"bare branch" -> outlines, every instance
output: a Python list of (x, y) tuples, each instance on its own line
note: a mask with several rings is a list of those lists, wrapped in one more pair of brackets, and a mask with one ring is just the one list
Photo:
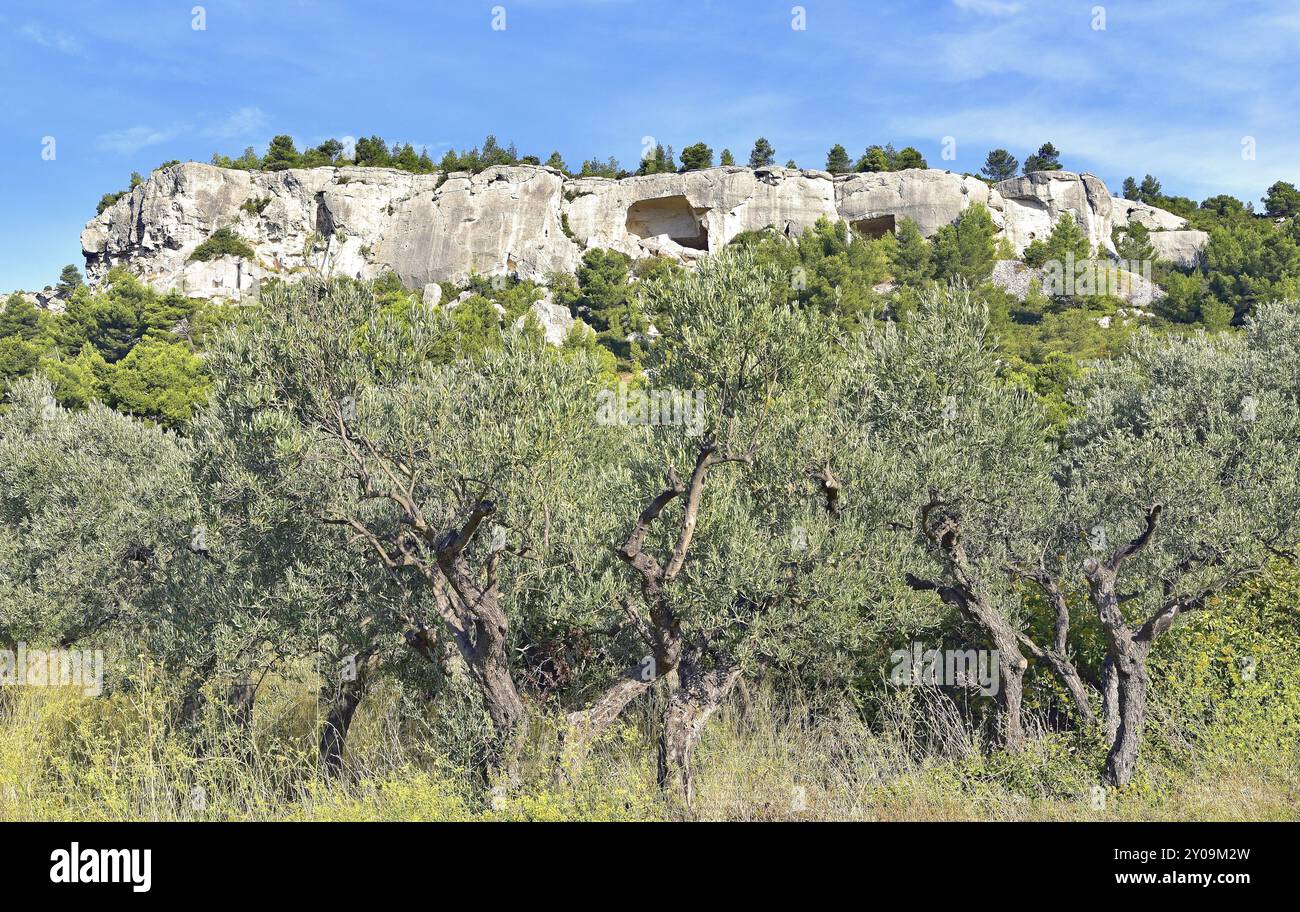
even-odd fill
[(644, 552), (644, 543), (650, 528), (670, 502), (685, 492), (685, 486), (678, 477), (674, 468), (670, 467), (667, 473), (667, 487), (657, 495), (641, 513), (623, 546), (617, 550), (618, 556), (635, 569), (642, 578), (642, 588), (648, 596), (657, 591), (662, 581), (663, 571), (653, 556)]
[(1154, 502), (1149, 509), (1145, 518), (1145, 525), (1143, 530), (1137, 537), (1115, 552), (1106, 565), (1112, 573), (1118, 570), (1121, 564), (1126, 560), (1147, 546), (1155, 532), (1158, 521), (1163, 510), (1163, 505)]
[(717, 457), (715, 447), (711, 444), (705, 444), (700, 448), (692, 474), (687, 486), (684, 514), (678, 540), (663, 574), (663, 583), (672, 582), (684, 564), (696, 526), (705, 479), (710, 468), (717, 463), (724, 461), (744, 461), (744, 457)]

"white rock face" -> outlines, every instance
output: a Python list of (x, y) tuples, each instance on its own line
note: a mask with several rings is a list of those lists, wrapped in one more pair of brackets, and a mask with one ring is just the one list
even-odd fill
[(1124, 231), (1132, 224), (1141, 224), (1150, 231), (1150, 239), (1158, 260), (1165, 261), (1183, 268), (1193, 268), (1200, 264), (1209, 239), (1208, 232), (1186, 229), (1186, 219), (1139, 201), (1116, 198), (1113, 202), (1113, 219), (1115, 226)]
[(865, 234), (877, 236), (894, 228), (897, 220), (907, 218), (915, 222), (927, 238), (954, 220), (972, 203), (981, 203), (990, 209), (996, 223), (1002, 224), (1003, 198), (978, 179), (937, 170), (910, 169), (897, 172), (850, 174), (836, 182), (837, 209), (840, 215)]
[(197, 261), (184, 263), (166, 275), (161, 281), (153, 279), (153, 284), (161, 290), (177, 290), (185, 294), (217, 300), (237, 301), (254, 292), (259, 281), (269, 273), (258, 262), (232, 257), (222, 257), (204, 262)]
[(64, 312), (68, 300), (54, 288), (49, 287), (40, 291), (32, 292), (21, 290), (0, 294), (0, 308), (13, 295), (17, 295), (28, 303), (40, 310), (45, 310), (56, 314)]
[(727, 167), (676, 174), (661, 174), (615, 180), (600, 178), (580, 178), (565, 182), (563, 209), (572, 235), (582, 248), (602, 247), (618, 250), (635, 257), (674, 254), (680, 259), (690, 259), (721, 248), (741, 232), (772, 227), (786, 234), (798, 234), (822, 217), (838, 220), (835, 182), (823, 173), (774, 168), (755, 170)]
[[(570, 313), (567, 307), (554, 303), (549, 296), (532, 304), (531, 314), (535, 315), (542, 328), (546, 342), (552, 345), (562, 345), (577, 320)], [(515, 328), (521, 328), (526, 324), (528, 314), (524, 314), (515, 323)]]
[(1209, 241), (1209, 235), (1206, 231), (1192, 230), (1180, 230), (1176, 231), (1154, 231), (1149, 235), (1151, 244), (1155, 251), (1157, 260), (1165, 261), (1184, 268), (1192, 268), (1200, 264)]
[(1131, 224), (1140, 224), (1152, 231), (1173, 231), (1185, 227), (1186, 220), (1178, 216), (1140, 201), (1134, 201), (1122, 198), (1112, 198), (1112, 217), (1114, 225), (1124, 230)]
[[(622, 179), (568, 178), (552, 168), (533, 166), (494, 167), (474, 176), (466, 173), (415, 175), (395, 170), (351, 167), (252, 173), (189, 162), (158, 171), (86, 226), (81, 236), (88, 280), (98, 285), (112, 266), (123, 264), (159, 290), (181, 289), (190, 296), (239, 300), (268, 276), (289, 279), (311, 273), (371, 278), (391, 269), (411, 288), (441, 281), (463, 282), (472, 275), (512, 274), (539, 282), (555, 271), (573, 272), (586, 249), (605, 246), (635, 257), (666, 256), (688, 263), (723, 247), (741, 232), (771, 228), (793, 237), (823, 218), (846, 221), (867, 235), (880, 235), (908, 217), (929, 237), (977, 201), (986, 205), (1017, 251), (1048, 231), (1063, 211), (1075, 215), (1093, 243), (1109, 247), (1113, 203), (1103, 183), (1093, 176), (1056, 172), (1005, 181), (993, 190), (981, 180), (935, 169), (834, 176), (817, 170), (725, 168)], [(255, 250), (253, 259), (223, 257), (203, 263), (189, 261), (195, 248), (222, 226), (232, 229)]]
[(1111, 237), (1113, 210), (1112, 199), (1104, 183), (1096, 176), (1063, 171), (1033, 173), (997, 183), (996, 190), (1003, 200), (1004, 231), (1018, 254), (1035, 239), (1045, 239), (1063, 214), (1070, 214), (1085, 232), (1091, 245), (1114, 253)]
[(552, 171), (536, 166), (493, 167), (479, 174), (453, 173), (439, 187), (437, 176), (415, 176), (425, 185), (388, 203), (388, 217), (372, 243), (373, 262), (391, 268), (407, 285), (422, 285), (430, 281), (464, 281), (473, 273), (488, 275), (510, 273), (537, 280), (556, 270), (572, 271), (578, 259), (578, 247), (563, 234), (560, 208), (564, 179)]
[[(1093, 273), (1093, 293), (1109, 293), (1134, 308), (1143, 309), (1165, 297), (1166, 292), (1149, 279), (1149, 275), (1129, 271), (1113, 270), (1107, 265), (1104, 272), (1097, 271)], [(992, 282), (1021, 301), (1027, 297), (1032, 282), (1037, 281), (1041, 292), (1052, 294), (1052, 278), (1045, 269), (1031, 267), (1017, 260), (1000, 260), (995, 264), (991, 277)]]

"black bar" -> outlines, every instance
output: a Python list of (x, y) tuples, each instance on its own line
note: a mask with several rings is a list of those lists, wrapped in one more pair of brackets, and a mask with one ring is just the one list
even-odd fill
[[(687, 899), (776, 899), (775, 890), (795, 890), (807, 897), (843, 895), (876, 905), (883, 897), (918, 901), (1006, 896), (1005, 891), (1043, 891), (1072, 899), (1102, 894), (1143, 896), (1194, 891), (1227, 900), (1254, 886), (1280, 888), (1295, 880), (1289, 845), (1298, 833), (1293, 824), (1093, 823), (644, 824), (255, 824), (41, 823), (0, 825), (0, 856), (9, 895), (112, 895), (128, 903), (159, 900), (376, 899), (417, 895), (437, 904), (485, 887), (487, 896), (564, 901), (582, 894), (623, 905), (667, 890)], [(52, 883), (53, 852), (91, 849), (150, 849), (150, 890), (136, 893), (131, 883)], [(1244, 878), (1248, 882), (1198, 882), (1202, 876)], [(1153, 879), (1154, 883), (1118, 883), (1131, 874)]]

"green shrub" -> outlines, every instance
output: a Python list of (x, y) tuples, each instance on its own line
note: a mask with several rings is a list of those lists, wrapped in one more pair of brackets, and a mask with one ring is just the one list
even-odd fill
[(234, 256), (247, 259), (253, 259), (255, 254), (251, 247), (231, 229), (223, 227), (218, 229), (208, 238), (195, 248), (190, 257), (191, 261), (205, 262), (223, 256)]

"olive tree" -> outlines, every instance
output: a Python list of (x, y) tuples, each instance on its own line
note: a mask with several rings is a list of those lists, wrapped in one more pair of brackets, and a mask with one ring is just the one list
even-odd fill
[[(207, 629), (194, 646), (193, 664), (198, 684), (218, 676), (231, 679), (246, 713), (256, 696), (256, 683), (270, 669), (314, 661), (320, 676), (320, 763), (327, 775), (341, 771), (347, 734), (355, 711), (376, 676), (400, 664), (401, 636), (411, 634), (417, 613), (413, 593), (358, 550), (349, 548), (334, 527), (324, 523), (312, 506), (341, 495), (338, 473), (287, 409), (270, 398), (264, 359), (268, 346), (287, 344), (284, 337), (303, 316), (300, 308), (282, 308), (250, 322), (249, 329), (232, 328), (211, 345), (207, 361), (215, 380), (213, 400), (194, 422), (194, 489), (199, 502), (197, 531), (209, 560), (177, 567), (170, 579), (176, 601)], [(336, 323), (322, 325), (321, 332), (334, 332), (347, 346), (317, 357), (338, 359), (355, 348), (356, 334), (375, 313), (369, 305)], [(276, 290), (264, 299), (273, 306), (285, 300)], [(328, 370), (346, 371), (345, 363), (337, 360)]]
[(1056, 620), (1051, 644), (1040, 644), (1030, 635), (1032, 616), (1025, 603), (1021, 579), (1035, 577), (1047, 558), (1060, 493), (1052, 472), (1054, 450), (1047, 436), (1048, 422), (1033, 397), (1001, 378), (984, 302), (961, 285), (927, 290), (905, 322), (880, 324), (859, 342), (851, 371), (862, 380), (856, 399), (847, 403), (853, 452), (875, 455), (874, 480), (860, 482), (888, 492), (897, 505), (891, 523), (911, 549), (905, 580), (914, 591), (934, 593), (994, 648), (998, 667), (998, 735), (1008, 750), (1021, 749), (1024, 738), (1021, 710), (1025, 674), (1031, 657), (1044, 662), (1064, 683), (1082, 720), (1092, 718), (1087, 690), (1067, 651), (1069, 613), (1063, 599), (1052, 599)]
[(169, 616), (151, 596), (168, 563), (187, 548), (193, 505), (188, 485), (190, 450), (185, 441), (155, 425), (117, 413), (94, 402), (86, 410), (70, 411), (57, 405), (50, 383), (40, 377), (15, 382), (8, 391), (8, 402), (0, 416), (0, 636), (9, 646), (22, 639), (65, 648), (93, 639), (116, 644), (155, 642), (169, 637)]
[(1081, 414), (1069, 428), (1060, 467), (1070, 507), (1067, 526), (1092, 604), (1104, 631), (1108, 656), (1105, 680), (1107, 733), (1112, 739), (1104, 774), (1113, 785), (1126, 785), (1135, 773), (1145, 723), (1151, 647), (1185, 614), (1212, 607), (1217, 593), (1248, 576), (1262, 572), (1271, 558), (1291, 552), (1300, 536), (1300, 313), (1292, 303), (1263, 305), (1240, 333), (1174, 339), (1145, 334), (1117, 359), (1097, 365), (1072, 396)]
[[(358, 283), (334, 282), (271, 289), (262, 296), (262, 318), (247, 332), (231, 335), (212, 353), (219, 417), (234, 453), (224, 464), (274, 479), (274, 497), (295, 523), (330, 531), (330, 545), (338, 555), (358, 555), (399, 587), (390, 611), (359, 607), (354, 622), (400, 632), (407, 646), (433, 664), (454, 659), (473, 682), (495, 734), (496, 749), (507, 749), (527, 710), (512, 652), (512, 609), (533, 595), (530, 588), (556, 542), (590, 521), (600, 502), (598, 482), (614, 449), (601, 443), (610, 431), (592, 420), (601, 375), (597, 364), (586, 353), (560, 353), (523, 334), (509, 333), (502, 346), (472, 359), (455, 360), (454, 327), (444, 312), (417, 303), (402, 316), (378, 307), (370, 290)], [(584, 573), (586, 560), (558, 549), (570, 577)]]
[(639, 670), (630, 669), (572, 723), (590, 725), (595, 712), (614, 716), (636, 696), (674, 672), (677, 682), (668, 700), (660, 748), (660, 781), (691, 797), (691, 757), (704, 726), (740, 677), (780, 654), (780, 632), (798, 608), (796, 527), (803, 523), (803, 539), (810, 538), (807, 502), (827, 503), (833, 476), (820, 485), (800, 436), (818, 401), (829, 329), (822, 317), (783, 300), (784, 277), (745, 251), (728, 251), (650, 290), (657, 311), (673, 314), (670, 328), (656, 346), (648, 372), (652, 401), (680, 403), (673, 419), (646, 427), (631, 464), (629, 481), (640, 493), (642, 507), (627, 519), (628, 531), (616, 548), (632, 587), (619, 602), (642, 636), (649, 653)]

